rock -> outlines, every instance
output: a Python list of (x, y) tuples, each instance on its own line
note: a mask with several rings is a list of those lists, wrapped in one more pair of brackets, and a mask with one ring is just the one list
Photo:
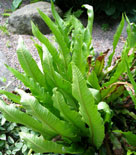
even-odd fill
[[(0, 90), (2, 86), (3, 87), (7, 86), (8, 83), (9, 85), (9, 83), (12, 79), (11, 78), (11, 74), (6, 67), (5, 64), (9, 64), (7, 62), (7, 60), (4, 54), (0, 51)], [(3, 82), (2, 79), (6, 79), (6, 82)], [(9, 87), (8, 90), (11, 90), (13, 88)]]
[[(10, 32), (18, 34), (27, 34), (31, 35), (32, 33), (31, 24), (31, 20), (38, 26), (40, 30), (43, 34), (47, 34), (51, 32), (45, 23), (41, 18), (37, 10), (38, 9), (39, 9), (43, 12), (49, 17), (52, 19), (53, 19), (52, 13), (51, 10), (51, 4), (47, 2), (38, 2), (36, 3), (29, 4), (19, 9), (12, 13), (8, 20), (8, 28)], [(60, 9), (56, 6), (56, 9), (59, 14), (61, 14), (62, 13)]]

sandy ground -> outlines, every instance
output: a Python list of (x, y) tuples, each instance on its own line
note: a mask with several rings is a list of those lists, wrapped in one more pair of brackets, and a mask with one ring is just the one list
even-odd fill
[[(93, 33), (93, 46), (95, 50), (95, 51), (102, 52), (107, 51), (105, 50), (110, 49), (110, 52), (112, 52), (112, 46), (113, 36), (116, 30), (116, 25), (118, 24), (114, 23), (113, 24), (108, 31), (103, 31), (102, 28), (102, 23), (104, 23), (104, 21), (101, 21), (103, 22), (96, 20), (98, 21), (94, 22)], [(4, 34), (0, 31), (0, 51), (4, 53), (10, 66), (15, 68), (19, 70), (21, 70), (21, 68), (18, 62), (16, 53), (16, 49), (18, 41), (19, 35), (11, 34), (8, 36)], [(36, 48), (34, 47), (33, 42), (31, 38), (32, 36), (26, 35), (20, 35), (22, 36), (27, 47), (29, 49), (33, 56), (36, 61), (38, 62), (39, 59)], [(3, 10), (7, 9), (11, 7), (11, 0), (6, 0), (8, 1), (2, 0), (0, 0), (0, 25), (4, 25), (6, 23), (7, 19), (8, 18), (4, 18), (1, 14), (5, 11)], [(120, 40), (116, 50), (116, 56), (120, 55), (120, 54), (122, 50), (123, 44), (122, 40)], [(21, 83), (14, 79), (14, 82), (11, 84), (14, 86), (19, 86), (20, 84)], [(51, 34), (45, 36), (52, 40), (53, 40)], [(33, 37), (37, 42), (36, 38)]]

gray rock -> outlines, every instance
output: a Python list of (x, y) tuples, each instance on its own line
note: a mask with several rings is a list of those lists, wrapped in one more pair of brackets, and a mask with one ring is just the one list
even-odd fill
[[(43, 12), (49, 17), (52, 19), (53, 19), (52, 13), (51, 10), (51, 4), (47, 2), (39, 2), (35, 3), (29, 4), (19, 9), (12, 13), (8, 20), (8, 24), (9, 24), (8, 28), (10, 32), (18, 34), (27, 34), (31, 35), (32, 33), (31, 24), (31, 20), (37, 25), (42, 33), (46, 34), (50, 33), (50, 31), (46, 24), (44, 22), (41, 18), (37, 10), (38, 9), (39, 9)], [(56, 6), (56, 9), (59, 14), (61, 14), (62, 13), (60, 9)]]
[[(7, 60), (4, 54), (0, 51), (0, 84), (0, 88), (5, 87), (8, 85), (11, 80), (12, 82), (11, 75), (11, 74), (6, 67), (5, 64), (9, 64), (7, 62)], [(6, 82), (3, 82), (1, 79), (4, 79), (2, 78), (6, 79)], [(13, 89), (9, 86), (8, 90), (9, 90)]]

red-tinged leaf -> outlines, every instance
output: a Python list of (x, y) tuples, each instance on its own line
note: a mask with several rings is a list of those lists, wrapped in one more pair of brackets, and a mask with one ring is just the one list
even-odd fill
[(104, 65), (105, 61), (105, 58), (108, 53), (110, 49), (107, 49), (102, 55), (97, 57), (94, 68), (94, 70), (97, 76), (100, 76), (103, 70), (105, 63)]

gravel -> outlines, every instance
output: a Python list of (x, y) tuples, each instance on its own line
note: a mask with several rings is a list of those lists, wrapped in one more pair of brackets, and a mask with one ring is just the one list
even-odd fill
[[(105, 50), (110, 49), (110, 52), (112, 52), (112, 48), (113, 36), (116, 30), (117, 26), (118, 23), (113, 23), (112, 27), (110, 27), (108, 31), (103, 31), (102, 29), (102, 25), (103, 23), (99, 21), (95, 21), (94, 23), (93, 30), (93, 46), (95, 50), (95, 51), (102, 52), (107, 51)], [(2, 51), (5, 55), (7, 59), (8, 63), (8, 65), (21, 71), (21, 68), (18, 61), (16, 53), (16, 48), (18, 43), (19, 35), (11, 34), (8, 36), (4, 34), (0, 31), (0, 51)], [(35, 48), (32, 40), (32, 36), (26, 35), (21, 35), (22, 36), (27, 47), (33, 56), (36, 61), (38, 62), (39, 60), (38, 54), (36, 48)], [(5, 18), (1, 15), (4, 11), (6, 9), (10, 8), (11, 4), (11, 0), (6, 0), (8, 1), (2, 0), (1, 0), (0, 5), (0, 25), (4, 25), (7, 20), (7, 18)], [(123, 45), (124, 36), (122, 36), (117, 47), (115, 56), (119, 56), (121, 53)], [(14, 83), (13, 81), (12, 84), (15, 88), (17, 85), (17, 87), (21, 85), (21, 84), (18, 80), (14, 79)], [(50, 40), (54, 42), (52, 34), (50, 34), (48, 35), (45, 36)], [(33, 39), (36, 40), (39, 44), (39, 42), (34, 36)]]

